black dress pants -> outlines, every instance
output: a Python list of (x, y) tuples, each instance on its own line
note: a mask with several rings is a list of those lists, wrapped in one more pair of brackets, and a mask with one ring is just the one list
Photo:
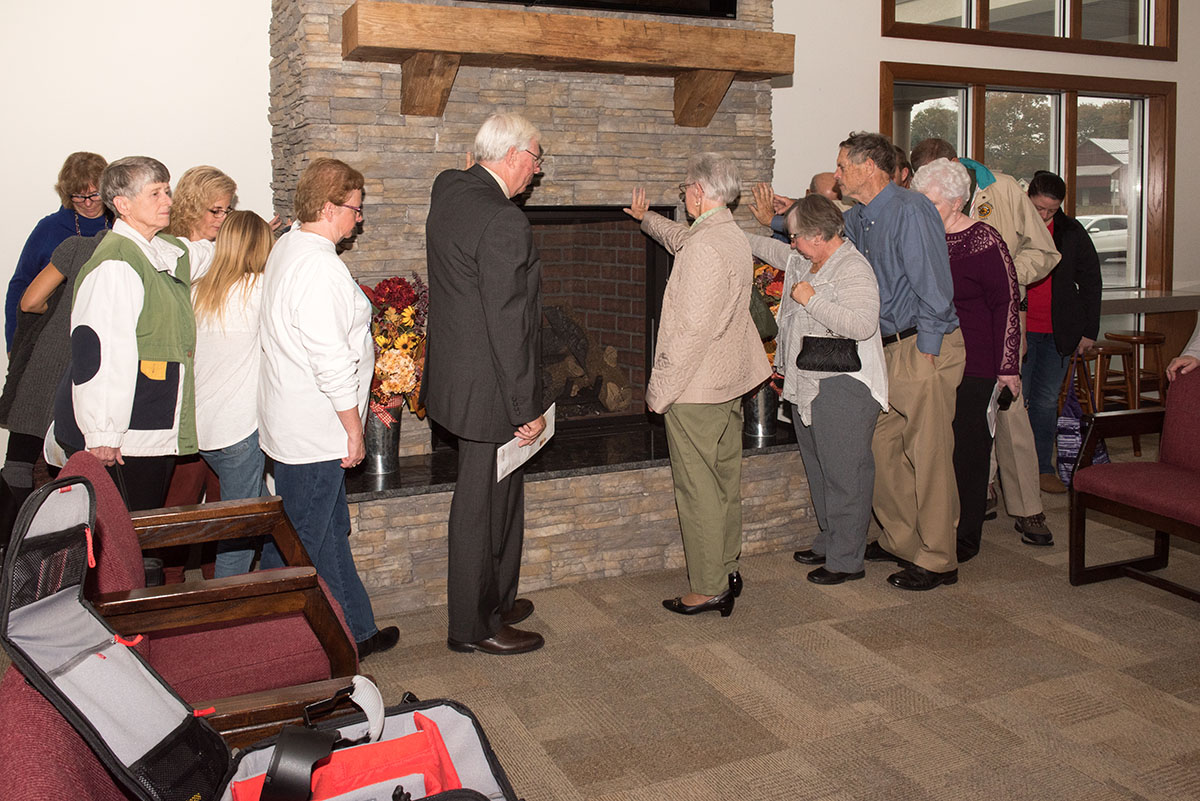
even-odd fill
[(953, 423), (954, 443), (953, 459), (960, 504), (960, 513), (956, 533), (959, 556), (969, 558), (979, 552), (985, 512), (992, 440), (987, 421), (987, 408), (996, 384), (996, 379), (964, 376), (956, 391), (956, 411)]
[(460, 439), (458, 445), (458, 472), (448, 522), (448, 637), (459, 642), (474, 642), (494, 636), (502, 625), (499, 616), (512, 607), (516, 597), (519, 576), (524, 524), (524, 468), (519, 468), (500, 481), (496, 482), (496, 454), (499, 444)]

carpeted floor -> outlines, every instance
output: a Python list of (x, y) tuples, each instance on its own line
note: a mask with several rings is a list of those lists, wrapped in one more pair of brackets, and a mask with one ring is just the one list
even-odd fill
[[(422, 698), (451, 697), (469, 705), (481, 719), (517, 791), (528, 801), (738, 799), (768, 800), (963, 799), (1035, 800), (1200, 799), (1200, 606), (1127, 578), (1073, 589), (1067, 581), (1066, 495), (1043, 495), (1057, 545), (1043, 549), (1022, 545), (1007, 516), (986, 524), (983, 552), (960, 570), (959, 584), (925, 593), (902, 592), (885, 584), (891, 565), (868, 562), (866, 580), (825, 588), (809, 583), (789, 552), (748, 558), (742, 563), (746, 589), (728, 620), (711, 613), (688, 619), (663, 610), (659, 600), (686, 591), (684, 571), (594, 581), (529, 594), (538, 608), (526, 626), (544, 633), (548, 645), (534, 654), (507, 658), (453, 653), (446, 649), (444, 606), (386, 621), (401, 626), (401, 646), (364, 662), (392, 703), (407, 689)], [(1114, 519), (1091, 520), (1095, 547), (1089, 563), (1150, 547), (1146, 540)], [(1200, 585), (1200, 549), (1181, 547), (1168, 570), (1179, 580)]]

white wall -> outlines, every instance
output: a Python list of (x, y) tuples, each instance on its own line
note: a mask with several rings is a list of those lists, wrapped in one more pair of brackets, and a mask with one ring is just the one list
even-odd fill
[(833, 170), (838, 144), (850, 130), (877, 130), (879, 126), (879, 64), (883, 61), (942, 64), (967, 67), (1103, 76), (1177, 82), (1178, 86), (1178, 134), (1176, 154), (1175, 219), (1184, 223), (1175, 227), (1174, 288), (1200, 289), (1200, 228), (1187, 223), (1192, 217), (1190, 199), (1200, 196), (1200, 172), (1186, 168), (1200, 160), (1200, 140), (1190, 134), (1200, 129), (1200, 88), (1195, 79), (1200, 73), (1200, 50), (1195, 46), (1200, 36), (1200, 5), (1188, 2), (1179, 4), (1181, 54), (1177, 63), (896, 39), (880, 36), (880, 0), (842, 0), (836, 3), (813, 3), (796, 0), (775, 0), (775, 30), (796, 34), (797, 47), (793, 85), (773, 92), (773, 124), (776, 152), (775, 181), (781, 192), (800, 193), (814, 172)]
[[(162, 160), (176, 177), (194, 164), (215, 164), (238, 181), (241, 207), (271, 215), (269, 96), (269, 0), (209, 0), (203, 4), (131, 0), (103, 9), (92, 0), (6, 3), (4, 25), (0, 27), (0, 74), (5, 75), (5, 124), (0, 125), (0, 151), (7, 157), (5, 191), (0, 197), (0, 286), (5, 286), (25, 240), (37, 220), (58, 207), (52, 185), (65, 156), (74, 150), (93, 150), (110, 159), (142, 153)], [(814, 172), (832, 169), (837, 145), (849, 130), (878, 128), (878, 64), (885, 60), (1101, 75), (1175, 81), (1179, 84), (1176, 217), (1190, 221), (1190, 199), (1200, 196), (1200, 172), (1185, 167), (1200, 162), (1200, 138), (1187, 135), (1200, 129), (1200, 49), (1200, 15), (1194, 3), (1180, 3), (1181, 61), (1169, 63), (889, 39), (879, 35), (880, 0), (842, 0), (836, 3), (775, 0), (776, 30), (797, 34), (796, 72), (792, 87), (775, 90), (773, 116), (777, 151), (776, 182), (782, 188), (801, 188)], [(1200, 226), (1182, 225), (1175, 232), (1175, 287), (1200, 288)]]

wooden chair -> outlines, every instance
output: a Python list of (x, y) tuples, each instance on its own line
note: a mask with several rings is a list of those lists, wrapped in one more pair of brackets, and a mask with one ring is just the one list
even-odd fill
[[(1069, 574), (1071, 585), (1079, 585), (1126, 576), (1199, 602), (1200, 592), (1150, 572), (1167, 567), (1171, 535), (1200, 542), (1200, 414), (1200, 370), (1176, 378), (1167, 392), (1166, 407), (1098, 413), (1085, 417), (1087, 428), (1070, 491)], [(1155, 530), (1152, 555), (1091, 566), (1086, 565), (1086, 516), (1089, 508), (1147, 526)], [(1092, 465), (1092, 458), (1098, 441), (1112, 436), (1145, 435), (1161, 431), (1159, 461)]]
[[(338, 606), (322, 583), (277, 497), (143, 511), (130, 516), (106, 471), (95, 458), (85, 452), (72, 455), (62, 475), (82, 475), (91, 480), (97, 496), (96, 570), (91, 572), (85, 594), (97, 610), (123, 636), (144, 635), (138, 651), (186, 701), (199, 710), (213, 709), (207, 720), (233, 745), (244, 745), (276, 732), (283, 723), (299, 721), (306, 704), (331, 696), (357, 672), (357, 650)], [(193, 580), (157, 587), (145, 587), (141, 550), (256, 536), (272, 538), (289, 567), (212, 580)]]

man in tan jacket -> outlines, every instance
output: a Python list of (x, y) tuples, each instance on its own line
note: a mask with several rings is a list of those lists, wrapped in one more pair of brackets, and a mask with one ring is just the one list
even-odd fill
[[(992, 170), (973, 160), (958, 158), (954, 146), (945, 140), (933, 138), (921, 141), (912, 151), (911, 160), (914, 171), (933, 160), (942, 157), (961, 162), (973, 177), (975, 188), (969, 213), (970, 218), (988, 223), (1000, 233), (1013, 259), (1019, 283), (1023, 289), (1049, 274), (1061, 258), (1046, 227), (1029, 198), (1012, 177)], [(1026, 544), (1044, 546), (1053, 545), (1052, 534), (1047, 525), (1040, 496), (1040, 479), (1033, 433), (1024, 403), (1013, 403), (1008, 410), (997, 414), (994, 451), (1007, 511), (1016, 521), (1014, 526)], [(1025, 322), (1023, 310), (1020, 316), (1023, 339)]]

